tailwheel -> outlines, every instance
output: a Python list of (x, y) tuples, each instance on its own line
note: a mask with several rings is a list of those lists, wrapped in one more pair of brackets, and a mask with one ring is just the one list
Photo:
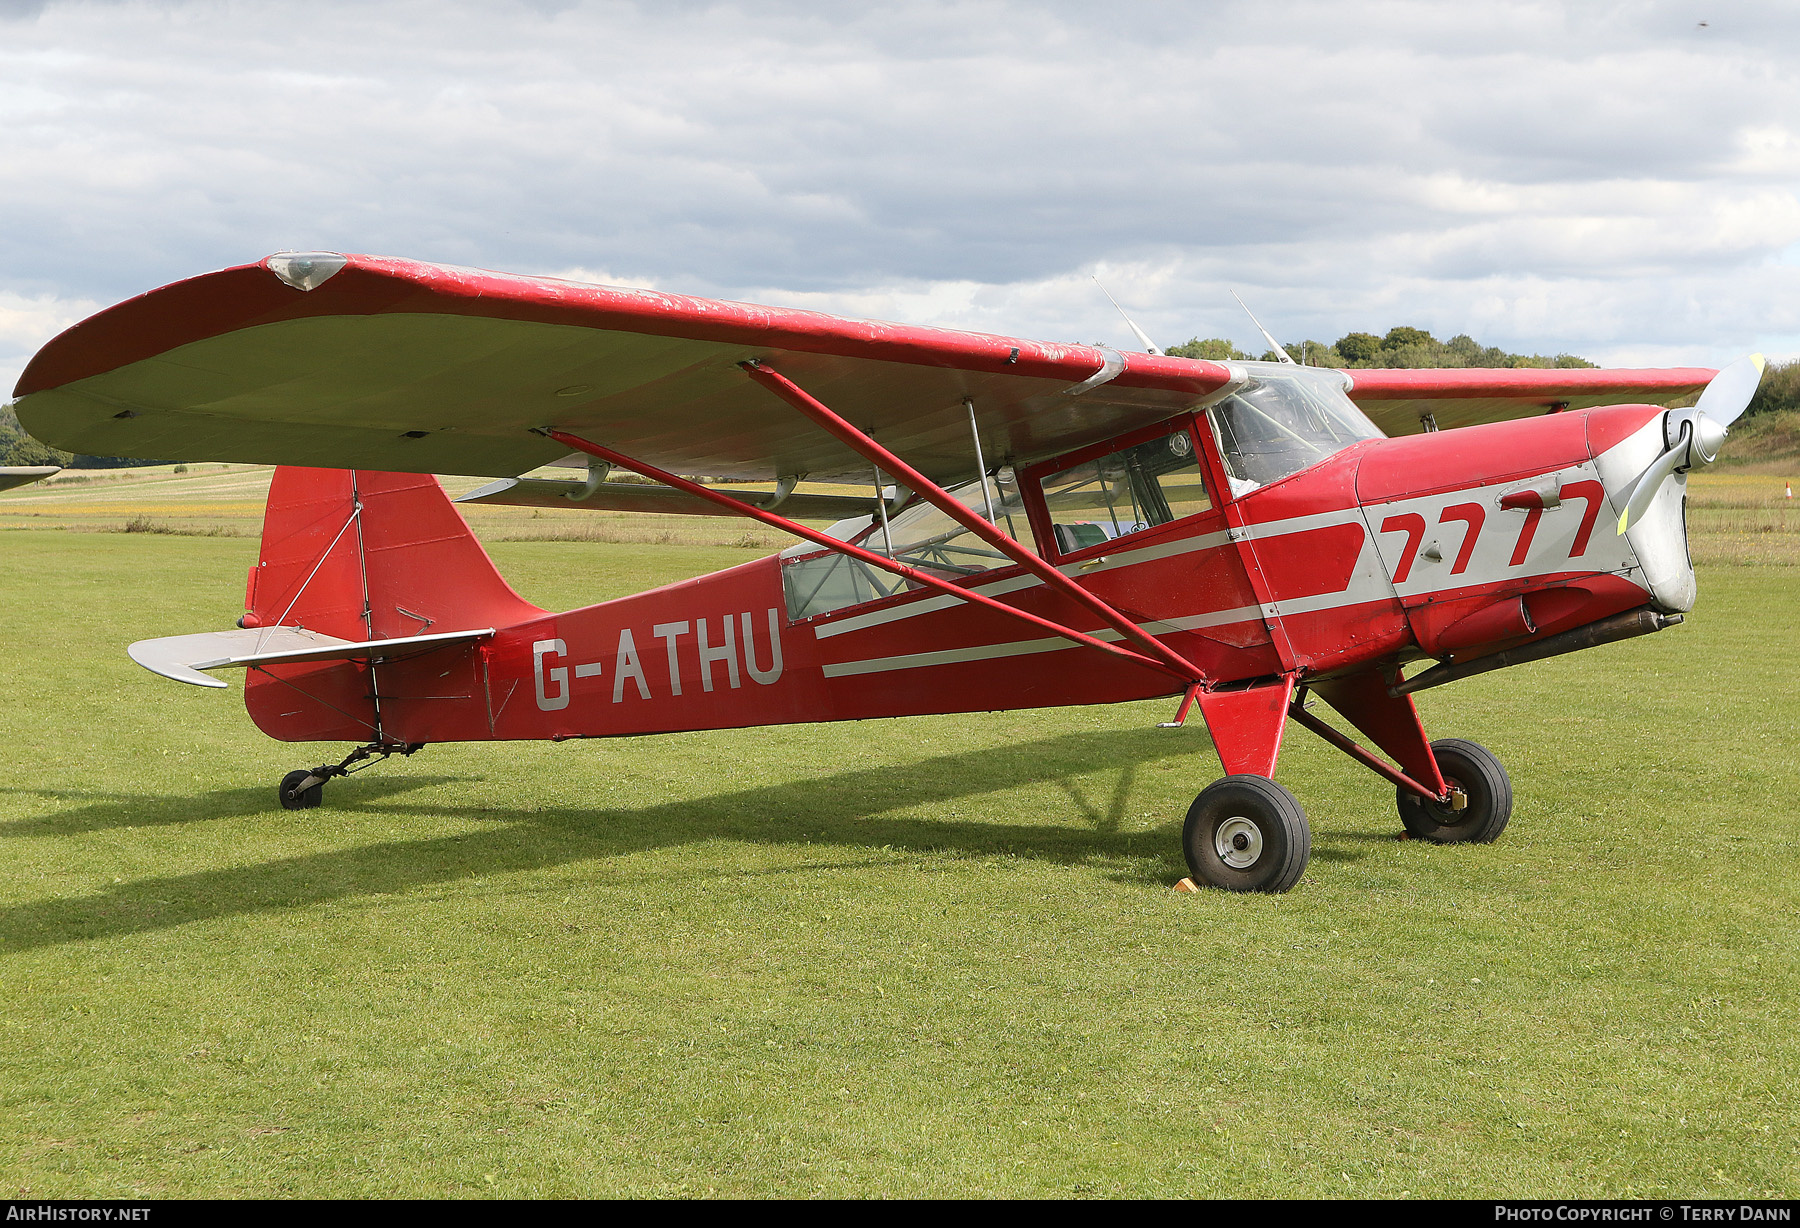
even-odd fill
[(1493, 842), (1508, 824), (1512, 808), (1512, 791), (1509, 778), (1498, 758), (1477, 743), (1459, 739), (1442, 739), (1431, 744), (1445, 783), (1453, 790), (1451, 801), (1428, 801), (1402, 787), (1397, 790), (1397, 810), (1408, 833), (1414, 837), (1438, 843)]
[(424, 747), (424, 743), (374, 742), (352, 751), (336, 765), (326, 764), (310, 770), (297, 770), (284, 776), (278, 788), (278, 799), (282, 808), (291, 810), (317, 807), (321, 804), (323, 784), (334, 777), (348, 776), (382, 761), (395, 754), (410, 756)]
[[(300, 809), (317, 807), (321, 804), (324, 779), (315, 772), (307, 770), (297, 770), (284, 775), (278, 789), (278, 799), (284, 809)], [(316, 781), (309, 786), (301, 788), (308, 780)]]
[(1234, 891), (1286, 892), (1300, 880), (1311, 854), (1310, 830), (1302, 809), (1292, 793), (1266, 776), (1232, 775), (1215, 782), (1200, 793), (1189, 810), (1183, 832), (1184, 854), (1195, 879), (1208, 885)]

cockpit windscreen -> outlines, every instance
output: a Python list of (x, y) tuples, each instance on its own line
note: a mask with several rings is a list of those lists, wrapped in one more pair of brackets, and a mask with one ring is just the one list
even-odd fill
[(1227, 467), (1234, 494), (1242, 494), (1305, 468), (1361, 440), (1383, 437), (1382, 433), (1347, 396), (1342, 376), (1333, 370), (1273, 364), (1259, 366), (1246, 386), (1206, 410)]

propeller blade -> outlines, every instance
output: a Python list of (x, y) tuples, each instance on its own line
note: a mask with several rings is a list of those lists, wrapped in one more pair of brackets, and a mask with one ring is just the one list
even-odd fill
[(1758, 352), (1741, 359), (1720, 371), (1702, 392), (1695, 406), (1695, 410), (1706, 415), (1722, 426), (1729, 427), (1746, 409), (1760, 384), (1766, 364), (1765, 357)]
[(1641, 474), (1632, 487), (1624, 512), (1620, 516), (1617, 529), (1618, 535), (1623, 535), (1632, 524), (1640, 520), (1654, 499), (1662, 484), (1685, 460), (1691, 436), (1691, 424), (1684, 422), (1676, 445), (1661, 455)]

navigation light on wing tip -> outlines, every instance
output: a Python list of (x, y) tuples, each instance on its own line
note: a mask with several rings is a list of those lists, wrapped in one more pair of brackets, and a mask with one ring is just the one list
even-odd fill
[(328, 252), (282, 252), (269, 256), (263, 264), (284, 283), (300, 291), (310, 291), (317, 288), (345, 267), (348, 258), (344, 255)]

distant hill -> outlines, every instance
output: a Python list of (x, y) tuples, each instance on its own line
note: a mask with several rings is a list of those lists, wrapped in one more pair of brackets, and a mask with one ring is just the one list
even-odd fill
[(1800, 409), (1779, 409), (1754, 414), (1748, 413), (1731, 427), (1729, 436), (1721, 449), (1720, 464), (1738, 471), (1789, 474), (1800, 472)]
[(1786, 363), (1770, 365), (1745, 415), (1733, 425), (1721, 452), (1721, 462), (1752, 472), (1792, 473), (1800, 469), (1800, 358)]
[(1786, 363), (1769, 365), (1757, 392), (1746, 412), (1747, 416), (1800, 410), (1800, 358)]

